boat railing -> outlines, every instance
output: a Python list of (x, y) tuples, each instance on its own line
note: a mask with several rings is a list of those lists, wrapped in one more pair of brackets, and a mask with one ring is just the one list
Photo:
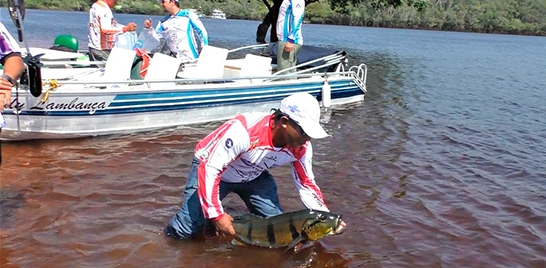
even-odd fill
[(96, 66), (103, 67), (106, 65), (106, 61), (73, 61), (75, 60), (61, 61), (54, 60), (52, 61), (42, 61), (41, 63), (43, 67), (66, 67), (70, 68), (77, 67), (85, 67)]
[[(295, 73), (307, 73), (340, 63), (345, 57), (341, 52), (337, 53), (302, 63), (292, 67), (284, 69), (273, 74), (273, 76), (277, 76), (284, 75), (284, 73), (289, 73), (290, 71), (297, 70)], [(324, 63), (318, 66), (313, 67), (309, 68), (304, 67), (310, 66), (315, 63), (323, 61)]]
[[(257, 79), (262, 79), (265, 81), (271, 78), (270, 74), (269, 76), (256, 76), (234, 77), (213, 78), (201, 79), (179, 78), (173, 79), (135, 80), (131, 79), (125, 80), (92, 80), (94, 81), (86, 80), (84, 81), (80, 80), (66, 80), (58, 81), (59, 86), (66, 85), (108, 85), (120, 84), (133, 85), (138, 85), (160, 83), (169, 83), (192, 84), (209, 84), (230, 83), (234, 83), (238, 81), (245, 81)], [(277, 77), (280, 78), (293, 79), (319, 77), (321, 78), (325, 76), (354, 76), (354, 71), (341, 71), (337, 72), (317, 73), (299, 73), (287, 74)]]
[(349, 72), (353, 73), (355, 80), (359, 85), (359, 87), (363, 89), (364, 92), (367, 92), (366, 88), (367, 74), (367, 65), (363, 63), (359, 65), (352, 66), (349, 68)]
[(240, 47), (233, 49), (229, 50), (227, 54), (232, 53), (243, 50), (254, 49), (262, 49), (270, 45), (268, 44), (258, 44), (256, 45), (252, 45)]
[[(342, 52), (336, 52), (336, 53), (302, 63), (290, 68), (279, 71), (272, 74), (263, 76), (225, 77), (201, 79), (191, 78), (179, 78), (154, 80), (148, 79), (105, 80), (97, 81), (99, 79), (87, 80), (77, 79), (82, 78), (93, 72), (97, 72), (106, 63), (103, 61), (85, 61), (81, 62), (75, 61), (50, 61), (44, 62), (44, 66), (55, 66), (66, 65), (82, 67), (98, 67), (85, 73), (76, 74), (68, 79), (59, 79), (58, 82), (64, 85), (82, 85), (92, 87), (96, 85), (102, 88), (106, 85), (121, 85), (136, 86), (145, 84), (149, 87), (155, 83), (197, 84), (207, 84), (230, 83), (242, 81), (254, 83), (258, 82), (266, 82), (304, 78), (317, 77), (347, 76), (352, 77), (362, 90), (366, 92), (367, 66), (363, 64), (352, 66), (346, 69), (346, 55)], [(236, 48), (228, 51), (232, 53), (244, 50), (262, 49), (268, 46), (268, 44), (260, 44)], [(338, 65), (335, 71), (331, 70), (328, 72), (320, 71), (329, 67)], [(290, 70), (296, 71), (289, 73)], [(190, 62), (185, 64), (191, 65)]]
[[(64, 61), (58, 60), (51, 61), (42, 61), (43, 67), (65, 67), (69, 68), (82, 67), (92, 67), (90, 66), (99, 67), (103, 67), (106, 65), (106, 61), (80, 61), (68, 60)], [(262, 49), (268, 46), (268, 44), (259, 44), (255, 45), (252, 45), (241, 47), (236, 48), (228, 51), (228, 55), (238, 51), (247, 50), (257, 50)], [(189, 61), (183, 63), (190, 66), (191, 66), (196, 64), (198, 60), (193, 60)]]
[[(341, 63), (346, 57), (341, 50), (336, 53), (319, 58), (301, 63), (295, 66), (273, 73), (272, 76), (267, 80), (276, 80), (281, 79), (278, 77), (285, 77), (286, 74), (291, 73), (300, 74), (311, 73), (315, 71)], [(253, 45), (236, 48), (228, 51), (232, 53), (244, 50), (255, 49), (263, 49), (269, 46), (271, 44), (260, 44), (256, 45)], [(313, 65), (318, 62), (323, 62), (322, 64), (315, 66)]]

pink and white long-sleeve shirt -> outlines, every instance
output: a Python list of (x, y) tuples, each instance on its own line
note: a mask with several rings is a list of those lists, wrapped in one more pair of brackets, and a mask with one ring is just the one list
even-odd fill
[(312, 169), (312, 147), (310, 141), (296, 150), (288, 146), (280, 148), (273, 146), (272, 139), (273, 115), (261, 113), (249, 113), (240, 115), (228, 121), (216, 130), (207, 136), (196, 145), (195, 155), (201, 162), (198, 168), (198, 194), (205, 218), (216, 218), (222, 216), (224, 213), (219, 196), (219, 189), (220, 181), (232, 183), (244, 183), (256, 179), (262, 172), (287, 163), (291, 163), (293, 179), (302, 201), (307, 208), (328, 211), (321, 191), (316, 183)]

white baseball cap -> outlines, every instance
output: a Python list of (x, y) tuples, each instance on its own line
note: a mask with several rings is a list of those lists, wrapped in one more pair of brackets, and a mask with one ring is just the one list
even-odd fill
[(300, 126), (309, 137), (316, 139), (324, 138), (329, 136), (322, 127), (319, 122), (320, 116), (320, 107), (318, 102), (315, 97), (314, 97), (308, 93), (302, 92), (295, 93), (283, 99), (280, 106), (280, 111), (287, 115)]

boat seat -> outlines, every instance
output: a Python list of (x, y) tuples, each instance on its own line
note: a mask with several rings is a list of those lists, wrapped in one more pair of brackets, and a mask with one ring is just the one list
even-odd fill
[[(150, 61), (146, 75), (143, 80), (172, 80), (176, 79), (176, 75), (178, 72), (181, 63), (179, 59), (157, 52), (159, 53), (155, 53)], [(173, 86), (176, 84), (173, 82), (166, 82), (164, 83), (149, 83), (149, 86), (152, 87), (157, 88), (169, 86)]]
[(224, 66), (227, 59), (228, 49), (220, 48), (208, 45), (203, 47), (203, 48), (195, 65), (187, 65), (182, 72), (178, 72), (178, 76), (182, 78), (195, 79), (222, 78), (224, 73)]
[[(252, 54), (247, 54), (244, 59), (239, 73), (239, 77), (261, 77), (270, 76), (272, 72), (272, 68), (271, 64), (272, 58), (268, 57), (260, 56)], [(255, 79), (249, 79), (250, 83), (262, 82), (265, 79), (259, 78)], [(247, 81), (246, 79), (241, 81)]]
[[(130, 50), (119, 48), (114, 47), (111, 51), (107, 60), (104, 68), (99, 69), (95, 72), (91, 74), (85, 75), (80, 75), (77, 80), (89, 85), (87, 86), (94, 86), (92, 82), (99, 81), (117, 81), (130, 80), (131, 73), (131, 69), (135, 58), (136, 52), (135, 50)], [(98, 88), (115, 87), (125, 87), (129, 84), (118, 84), (100, 84)]]
[(136, 50), (129, 50), (121, 48), (114, 47), (111, 51), (105, 65), (104, 71), (102, 77), (103, 79), (116, 80), (125, 80), (130, 79), (132, 65), (134, 61), (136, 54)]

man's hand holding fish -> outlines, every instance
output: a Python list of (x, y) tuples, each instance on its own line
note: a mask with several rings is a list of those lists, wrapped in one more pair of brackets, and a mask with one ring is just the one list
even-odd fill
[(212, 219), (212, 221), (216, 229), (216, 235), (229, 236), (235, 236), (236, 232), (233, 227), (233, 220), (232, 216), (227, 213), (224, 213), (223, 215), (218, 218), (214, 219)]

